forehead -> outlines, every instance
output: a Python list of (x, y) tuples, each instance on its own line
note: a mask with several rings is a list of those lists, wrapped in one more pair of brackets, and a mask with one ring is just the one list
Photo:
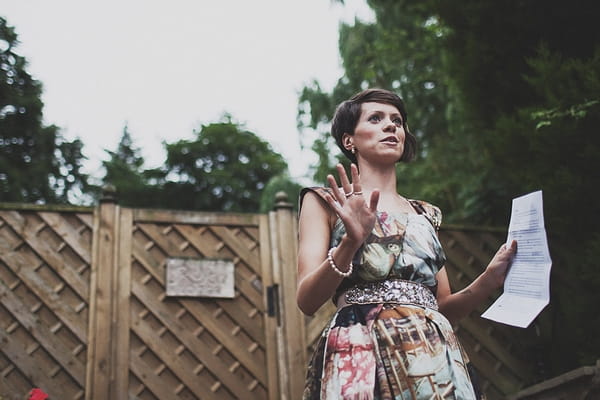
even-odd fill
[(396, 114), (400, 115), (400, 111), (393, 105), (384, 103), (372, 102), (366, 102), (361, 104), (361, 115), (367, 114), (373, 112), (382, 112), (388, 114)]

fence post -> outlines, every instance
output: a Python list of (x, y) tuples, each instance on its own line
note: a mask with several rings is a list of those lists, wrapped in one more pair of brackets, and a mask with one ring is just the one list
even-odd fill
[(116, 232), (119, 218), (119, 208), (116, 202), (114, 187), (106, 187), (99, 203), (94, 212), (94, 217), (90, 287), (87, 364), (86, 373), (86, 400), (105, 399), (110, 399), (111, 376), (114, 363), (112, 347), (113, 333), (113, 296), (114, 292), (117, 236)]
[(292, 203), (288, 202), (287, 195), (280, 191), (276, 196), (274, 211), (269, 213), (271, 237), (271, 245), (273, 257), (273, 281), (277, 288), (278, 312), (279, 322), (277, 338), (278, 343), (279, 375), (281, 394), (281, 398), (285, 400), (293, 400), (301, 398), (304, 384), (307, 360), (306, 359), (306, 341), (304, 317), (297, 305), (296, 300), (297, 274), (297, 222)]

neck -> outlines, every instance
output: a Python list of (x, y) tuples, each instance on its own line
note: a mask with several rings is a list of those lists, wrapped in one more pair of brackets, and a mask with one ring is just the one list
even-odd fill
[(380, 190), (380, 198), (377, 207), (378, 211), (415, 213), (414, 208), (405, 198), (398, 194), (397, 189), (396, 169), (394, 164), (391, 168), (389, 165), (385, 168), (380, 168), (364, 163), (359, 166), (362, 190), (368, 199), (374, 189)]
[(365, 163), (365, 165), (360, 165), (359, 170), (362, 186), (364, 191), (371, 192), (375, 189), (378, 189), (383, 197), (394, 195), (397, 195), (397, 187), (396, 170), (395, 166), (391, 168), (384, 168), (386, 169), (377, 168)]

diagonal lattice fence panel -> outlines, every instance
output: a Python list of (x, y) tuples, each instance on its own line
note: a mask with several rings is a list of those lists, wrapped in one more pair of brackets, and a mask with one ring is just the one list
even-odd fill
[[(131, 366), (130, 395), (140, 398), (194, 398), (192, 393), (203, 394), (198, 398), (217, 399), (254, 398), (258, 399), (267, 398), (268, 380), (266, 373), (266, 342), (264, 330), (264, 308), (258, 226), (187, 225), (183, 224), (136, 222), (133, 229), (131, 289), (131, 326), (132, 330), (130, 354)], [(233, 260), (235, 267), (235, 297), (231, 299), (208, 299), (165, 296), (166, 259), (170, 257), (183, 257), (201, 259), (216, 258)]]
[[(494, 322), (479, 317), (492, 303), (495, 298), (490, 298), (455, 326), (455, 330), (477, 371), (481, 387), (490, 399), (503, 399), (508, 395), (532, 383), (535, 379), (534, 374), (535, 363), (531, 350), (528, 346), (531, 342), (527, 331)], [(457, 291), (466, 286), (482, 273), (494, 254), (506, 239), (506, 233), (490, 230), (446, 227), (440, 231), (440, 239), (447, 257), (446, 267), (453, 291)]]
[(86, 360), (89, 287), (92, 234), (92, 210), (52, 212), (32, 207), (28, 209), (0, 210), (0, 344), (0, 394), (6, 399), (22, 399), (34, 387), (40, 387), (65, 399), (80, 399), (84, 397)]

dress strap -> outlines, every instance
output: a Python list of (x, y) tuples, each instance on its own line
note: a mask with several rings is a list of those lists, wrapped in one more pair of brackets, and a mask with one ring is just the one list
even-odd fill
[(441, 225), (442, 221), (442, 212), (438, 207), (427, 202), (422, 200), (418, 200), (410, 199), (409, 201), (413, 207), (419, 214), (423, 214), (430, 222), (432, 224), (436, 231), (438, 231)]

